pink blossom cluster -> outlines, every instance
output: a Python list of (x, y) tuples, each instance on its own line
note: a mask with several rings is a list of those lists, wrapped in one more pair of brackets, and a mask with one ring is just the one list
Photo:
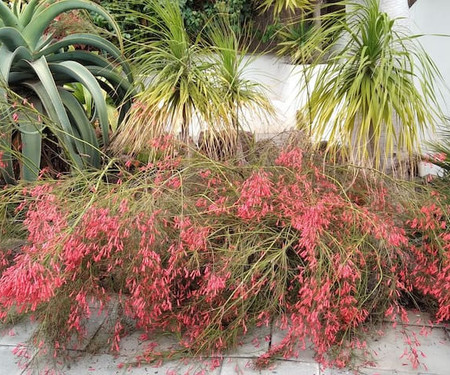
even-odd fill
[[(274, 321), (287, 332), (285, 338), (259, 359), (263, 365), (274, 356), (294, 356), (311, 341), (321, 364), (343, 366), (349, 362), (351, 349), (365, 349), (365, 343), (351, 333), (375, 317), (408, 319), (400, 300), (402, 296), (414, 292), (433, 299), (437, 307), (437, 320), (450, 320), (450, 236), (447, 229), (449, 209), (437, 194), (432, 195), (419, 210), (399, 206), (381, 182), (375, 185), (360, 183), (345, 191), (298, 148), (281, 151), (274, 166), (235, 173), (203, 167), (183, 177), (181, 160), (168, 158), (148, 165), (140, 171), (152, 183), (151, 187), (132, 186), (130, 194), (124, 196), (124, 184), (93, 191), (99, 197), (81, 211), (74, 212), (66, 197), (57, 193), (58, 183), (40, 183), (24, 192), (24, 201), (17, 209), (25, 214), (24, 225), (28, 232), (28, 244), (9, 264), (5, 255), (0, 258), (0, 318), (6, 318), (9, 312), (34, 313), (38, 320), (46, 309), (54, 309), (44, 317), (65, 323), (56, 343), (59, 349), (74, 335), (84, 336), (84, 323), (91, 313), (89, 300), (95, 299), (105, 306), (114, 294), (125, 315), (135, 320), (137, 327), (147, 332), (162, 330), (179, 333), (181, 347), (217, 354), (228, 348), (231, 332), (246, 334), (250, 326), (267, 325)], [(118, 318), (111, 342), (112, 349), (117, 350), (125, 328)], [(156, 349), (150, 348), (138, 358), (144, 362), (157, 356)], [(340, 348), (340, 356), (329, 357), (333, 348)], [(68, 305), (55, 310), (59, 303)]]

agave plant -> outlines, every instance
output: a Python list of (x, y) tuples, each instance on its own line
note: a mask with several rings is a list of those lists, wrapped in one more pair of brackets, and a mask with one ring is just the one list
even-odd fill
[[(323, 64), (323, 58), (328, 57), (327, 63), (315, 70), (317, 77), (307, 108), (313, 120), (313, 134), (320, 140), (328, 137), (330, 147), (341, 145), (341, 151), (346, 151), (353, 162), (361, 166), (380, 168), (388, 168), (393, 155), (411, 156), (418, 151), (420, 137), (427, 126), (431, 126), (440, 114), (434, 83), (441, 76), (430, 58), (417, 41), (417, 37), (396, 26), (397, 21), (381, 11), (378, 0), (367, 0), (362, 4), (350, 2), (351, 11), (344, 17), (331, 14), (332, 22), (326, 22), (327, 29), (317, 35), (323, 40), (336, 40), (337, 43), (327, 43), (318, 62)], [(345, 6), (349, 2), (341, 2)], [(316, 63), (312, 68), (318, 68)]]
[[(19, 133), (21, 148), (21, 177), (27, 180), (34, 180), (38, 175), (41, 164), (41, 144), (46, 133), (51, 131), (75, 168), (99, 167), (101, 159), (100, 147), (108, 145), (110, 126), (104, 92), (108, 94), (120, 109), (119, 122), (123, 119), (130, 106), (130, 100), (128, 94), (131, 90), (133, 80), (130, 68), (122, 55), (123, 46), (118, 26), (111, 16), (102, 8), (93, 2), (86, 0), (31, 0), (27, 2), (17, 0), (10, 3), (0, 2), (0, 77), (2, 84), (0, 93), (4, 99), (10, 91), (19, 95), (33, 105), (42, 114), (31, 116), (15, 112), (14, 121), (3, 121), (0, 125), (2, 157), (1, 162), (3, 178), (9, 183), (15, 182), (15, 175), (13, 166), (12, 141)], [(73, 10), (84, 10), (96, 13), (107, 20), (115, 30), (120, 48), (96, 34), (76, 33), (58, 40), (46, 31), (57, 16)], [(92, 97), (95, 110), (93, 115), (90, 119), (68, 84), (79, 83), (87, 89)], [(12, 118), (11, 106), (3, 105), (1, 109), (3, 119)], [(81, 51), (80, 46), (88, 47)], [(100, 133), (99, 140), (95, 132)]]

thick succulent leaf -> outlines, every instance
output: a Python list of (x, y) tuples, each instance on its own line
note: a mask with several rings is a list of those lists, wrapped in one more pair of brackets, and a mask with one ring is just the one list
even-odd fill
[(128, 96), (133, 95), (133, 85), (129, 83), (129, 81), (124, 77), (110, 70), (106, 70), (101, 68), (97, 66), (85, 66), (94, 76), (103, 78), (113, 86), (117, 91), (122, 93), (122, 101)]
[(11, 73), (11, 68), (14, 62), (19, 59), (27, 60), (31, 60), (31, 55), (28, 50), (24, 47), (19, 47), (13, 51), (9, 50), (5, 45), (2, 45), (0, 49), (0, 62), (1, 60), (0, 69), (0, 76), (4, 81), (8, 83), (10, 71)]
[(50, 70), (57, 73), (65, 74), (72, 78), (72, 82), (80, 82), (88, 89), (91, 94), (95, 104), (96, 112), (102, 133), (103, 142), (106, 146), (109, 142), (109, 126), (107, 106), (101, 89), (96, 79), (88, 69), (79, 63), (71, 61), (49, 64)]
[(76, 98), (69, 92), (63, 88), (59, 88), (59, 93), (65, 106), (69, 112), (80, 135), (80, 142), (82, 142), (84, 147), (84, 151), (89, 158), (88, 163), (97, 168), (100, 167), (100, 162), (99, 147), (94, 129), (92, 125), (87, 117), (83, 108)]
[(32, 18), (39, 3), (39, 0), (30, 0), (28, 4), (26, 6), (19, 19), (20, 24), (24, 27), (28, 25)]
[[(1, 132), (0, 141), (0, 160), (4, 168), (0, 168), (3, 178), (7, 184), (11, 184), (15, 183), (14, 173), (13, 168), (12, 160), (13, 160), (11, 152), (12, 148), (12, 131), (10, 123), (9, 114), (9, 108), (6, 101), (1, 100), (0, 107), (0, 134)], [(6, 91), (2, 87), (0, 95), (4, 95)]]
[(36, 77), (35, 73), (29, 72), (17, 71), (19, 72), (10, 72), (9, 74), (9, 78), (8, 82), (10, 86), (19, 84), (28, 81)]
[(56, 17), (62, 13), (72, 10), (81, 9), (87, 10), (98, 14), (104, 18), (112, 27), (119, 41), (121, 49), (123, 50), (123, 44), (119, 27), (113, 18), (100, 6), (90, 1), (76, 0), (63, 0), (52, 4), (49, 7), (45, 8), (33, 17), (29, 24), (25, 27), (23, 31), (25, 39), (29, 41), (31, 46), (36, 46), (44, 31)]
[(121, 76), (114, 73), (110, 71), (106, 71), (93, 66), (86, 67), (97, 77), (104, 78), (110, 85), (100, 79), (99, 82), (102, 88), (113, 100), (115, 104), (119, 109), (118, 125), (120, 125), (123, 120), (130, 109), (132, 104), (132, 99), (135, 94), (133, 86), (126, 80)]
[(35, 47), (33, 52), (42, 50), (42, 49), (47, 47), (49, 45), (54, 41), (53, 34), (49, 34), (47, 35), (43, 35), (40, 39), (38, 43)]
[(4, 1), (0, 1), (0, 18), (5, 26), (12, 27), (18, 27), (19, 25), (17, 17), (13, 14), (12, 10), (8, 7)]
[(69, 155), (77, 167), (82, 168), (83, 166), (82, 160), (75, 150), (74, 146), (75, 140), (75, 136), (69, 119), (50, 70), (44, 57), (42, 57), (37, 60), (29, 63), (39, 78), (39, 82), (34, 84), (28, 83), (26, 84), (33, 89), (39, 97), (43, 104), (51, 120), (53, 120), (60, 128), (62, 134), (61, 141), (62, 144), (66, 149)]
[(133, 78), (129, 64), (124, 59), (119, 49), (110, 42), (99, 36), (90, 34), (83, 34), (72, 34), (53, 44), (37, 53), (35, 57), (48, 56), (56, 53), (60, 50), (75, 45), (83, 45), (96, 48), (107, 53), (119, 64), (120, 64), (130, 83), (133, 82)]
[(13, 51), (17, 49), (18, 47), (22, 46), (28, 48), (28, 45), (26, 41), (23, 37), (22, 35), (16, 28), (12, 27), (4, 27), (0, 28), (0, 43), (3, 43), (9, 50)]
[(18, 19), (18, 16), (20, 12), (20, 2), (16, 0), (13, 0), (12, 3), (12, 12)]
[(22, 164), (21, 177), (26, 181), (33, 181), (37, 179), (40, 170), (42, 139), (41, 127), (37, 121), (31, 121), (31, 119), (24, 119), (19, 121), (19, 129), (21, 137), (22, 151)]
[(98, 55), (91, 52), (81, 51), (67, 51), (46, 56), (48, 63), (60, 62), (67, 61), (75, 61), (83, 65), (94, 65), (100, 67), (104, 69), (113, 70), (115, 69), (114, 65), (112, 64), (106, 59)]

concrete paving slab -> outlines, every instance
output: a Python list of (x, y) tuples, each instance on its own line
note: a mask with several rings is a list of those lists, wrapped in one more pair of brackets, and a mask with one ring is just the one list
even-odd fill
[[(391, 369), (389, 370), (363, 368), (362, 368), (357, 370), (350, 370), (330, 369), (326, 369), (321, 371), (320, 375), (421, 375), (416, 371), (399, 371)], [(431, 373), (426, 375), (432, 375)]]
[[(396, 370), (402, 372), (418, 374), (418, 373), (446, 375), (450, 374), (450, 341), (443, 328), (435, 328), (415, 326), (399, 326), (395, 329), (387, 325), (385, 334), (380, 337), (373, 336), (368, 342), (368, 347), (373, 351), (375, 363), (374, 369)], [(413, 350), (417, 351), (419, 366), (414, 368), (410, 358)], [(414, 344), (417, 337), (418, 345)]]
[(162, 334), (154, 333), (156, 334), (146, 334), (141, 331), (136, 331), (127, 336), (123, 337), (120, 343), (120, 353), (125, 356), (134, 357), (141, 354), (150, 346), (154, 347), (154, 350), (160, 352), (165, 351), (169, 351), (178, 348), (179, 346), (178, 340), (172, 335)]
[(79, 356), (75, 357), (60, 370), (60, 374), (69, 375), (93, 374), (100, 375), (116, 375), (125, 374), (127, 370), (124, 364), (127, 358), (119, 357), (115, 357), (111, 355), (104, 354), (96, 355), (90, 355), (80, 354)]
[(15, 346), (22, 343), (26, 343), (31, 337), (37, 326), (37, 323), (30, 321), (27, 317), (14, 325), (10, 325), (0, 324), (0, 345), (5, 346)]
[(0, 374), (9, 375), (19, 375), (22, 373), (22, 369), (18, 365), (18, 360), (16, 356), (12, 352), (12, 348), (5, 346), (0, 346)]
[(253, 359), (249, 358), (226, 358), (223, 362), (221, 371), (219, 375), (261, 375), (261, 370), (255, 369)]
[(155, 365), (146, 365), (144, 364), (139, 367), (131, 368), (126, 369), (126, 374), (137, 375), (145, 374), (156, 375), (220, 375), (221, 371), (221, 360), (219, 365), (217, 368), (217, 363), (212, 364), (212, 360), (204, 360), (202, 361), (173, 361)]
[(71, 362), (65, 365), (60, 371), (60, 375), (85, 375), (89, 374), (98, 375), (144, 375), (142, 374), (157, 375), (220, 375), (222, 361), (218, 360), (214, 361), (210, 359), (202, 360), (198, 360), (170, 361), (152, 364), (141, 364), (137, 366), (132, 366), (131, 364), (134, 358), (126, 357), (122, 355), (118, 356), (107, 354), (88, 355), (79, 353), (79, 355), (73, 358)]
[(268, 369), (261, 370), (261, 375), (320, 375), (320, 371), (318, 363), (311, 363), (295, 361), (275, 361), (273, 366)]
[[(107, 318), (107, 313), (103, 311), (100, 315), (96, 312), (94, 312), (89, 319), (88, 318), (85, 322), (86, 335), (81, 342), (75, 338), (68, 343), (67, 349), (71, 350), (75, 350), (82, 351), (86, 350), (87, 348), (97, 335), (101, 334), (101, 330), (104, 323)], [(101, 340), (103, 343), (103, 338)]]
[(227, 353), (227, 356), (237, 358), (258, 357), (265, 353), (269, 350), (269, 346), (271, 334), (271, 328), (263, 326), (255, 329), (247, 333), (242, 339), (237, 348)]
[[(294, 350), (293, 356), (288, 359), (301, 362), (309, 362), (313, 363), (315, 362), (314, 358), (315, 354), (314, 350), (312, 348), (312, 344), (307, 342), (306, 342), (304, 347), (299, 344)], [(287, 333), (287, 330), (283, 330), (274, 326), (272, 331), (271, 342), (271, 347), (278, 345), (285, 337)]]

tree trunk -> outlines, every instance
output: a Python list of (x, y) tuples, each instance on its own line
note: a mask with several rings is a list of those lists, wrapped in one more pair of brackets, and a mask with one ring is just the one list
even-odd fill
[(313, 13), (314, 23), (317, 28), (320, 28), (321, 26), (321, 11), (323, 3), (323, 0), (315, 0), (314, 2)]

